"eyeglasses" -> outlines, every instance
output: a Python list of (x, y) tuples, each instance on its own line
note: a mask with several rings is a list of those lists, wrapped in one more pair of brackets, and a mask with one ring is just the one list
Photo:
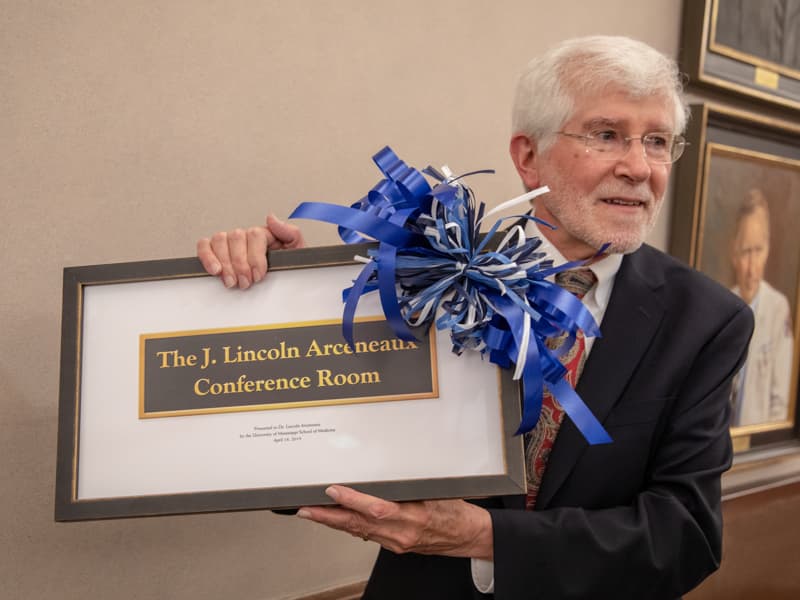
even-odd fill
[(612, 129), (604, 129), (600, 131), (587, 134), (581, 134), (562, 132), (556, 132), (557, 134), (582, 140), (587, 149), (602, 160), (617, 160), (626, 156), (630, 149), (633, 140), (639, 140), (642, 145), (644, 156), (653, 163), (669, 164), (676, 161), (680, 158), (688, 144), (683, 136), (666, 132), (652, 132), (639, 136), (627, 137)]

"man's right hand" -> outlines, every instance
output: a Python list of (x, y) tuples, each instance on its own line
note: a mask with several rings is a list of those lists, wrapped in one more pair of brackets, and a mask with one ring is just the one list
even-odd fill
[(285, 223), (273, 215), (269, 215), (266, 220), (267, 225), (216, 233), (210, 238), (203, 238), (197, 241), (197, 255), (207, 272), (212, 275), (219, 276), (225, 287), (246, 289), (264, 278), (268, 270), (267, 250), (298, 248), (304, 247), (305, 243), (301, 231), (297, 226)]

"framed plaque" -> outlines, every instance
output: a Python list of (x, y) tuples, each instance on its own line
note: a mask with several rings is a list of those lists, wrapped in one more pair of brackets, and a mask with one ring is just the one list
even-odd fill
[(684, 0), (680, 68), (688, 74), (692, 82), (793, 109), (800, 109), (800, 16), (797, 0)]
[(365, 253), (368, 244), (270, 252), (270, 275), (250, 291), (227, 290), (193, 258), (65, 268), (64, 275), (58, 451), (55, 518), (62, 521), (331, 504), (323, 489), (335, 482), (392, 500), (485, 496), (525, 492), (521, 437), (513, 435), (521, 418), (519, 388), (508, 370), (501, 370), (477, 353), (452, 354), (448, 333), (433, 330), (416, 341), (399, 341), (385, 322), (376, 293), (360, 301), (354, 328), (354, 348), (347, 345), (341, 334), (342, 293), (363, 267), (353, 256)]

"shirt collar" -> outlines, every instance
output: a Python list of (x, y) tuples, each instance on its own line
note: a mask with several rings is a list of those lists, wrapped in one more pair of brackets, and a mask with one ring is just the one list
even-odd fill
[[(598, 279), (597, 284), (587, 294), (584, 301), (588, 303), (595, 303), (597, 307), (604, 311), (608, 304), (613, 287), (614, 280), (623, 260), (623, 254), (610, 254), (588, 266)], [(548, 258), (552, 259), (554, 267), (568, 262), (558, 249), (542, 234), (535, 221), (528, 220), (524, 230), (528, 238), (535, 236), (543, 240), (539, 250), (545, 253)]]
[[(749, 304), (750, 308), (754, 311), (758, 308), (759, 301), (761, 294), (765, 282), (762, 279), (759, 283), (757, 290), (753, 298)], [(741, 298), (741, 290), (738, 285), (734, 285), (731, 289), (735, 294)]]

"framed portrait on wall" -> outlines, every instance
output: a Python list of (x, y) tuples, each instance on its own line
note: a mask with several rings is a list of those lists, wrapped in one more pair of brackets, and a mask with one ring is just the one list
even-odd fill
[(794, 226), (800, 221), (800, 126), (708, 104), (692, 105), (692, 120), (687, 136), (691, 142), (687, 154), (677, 168), (671, 252), (742, 297), (755, 312), (755, 329), (747, 362), (735, 377), (731, 398), (732, 413), (731, 432), (737, 449), (742, 450), (797, 437), (798, 364), (800, 360), (800, 239)]
[(688, 73), (692, 82), (729, 91), (800, 110), (800, 0), (684, 0), (680, 59), (682, 71)]

